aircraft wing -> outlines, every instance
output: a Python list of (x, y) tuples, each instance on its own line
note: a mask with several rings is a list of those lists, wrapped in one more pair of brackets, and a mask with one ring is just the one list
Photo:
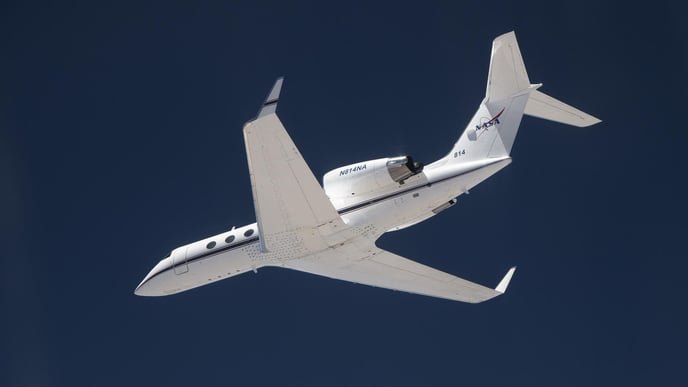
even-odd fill
[(345, 228), (345, 225), (275, 113), (282, 82), (282, 77), (276, 82), (261, 109), (257, 118), (247, 123), (243, 129), (249, 166), (254, 205), (260, 237), (261, 248), (264, 252), (271, 251), (281, 251), (288, 256), (290, 251), (299, 255), (320, 250), (329, 246), (325, 238)]
[(416, 262), (376, 247), (372, 249), (357, 253), (354, 248), (343, 247), (332, 249), (318, 255), (285, 263), (284, 267), (321, 276), (389, 289), (471, 303), (478, 303), (491, 299), (504, 293), (515, 270), (514, 266), (508, 271), (496, 288), (492, 289)]

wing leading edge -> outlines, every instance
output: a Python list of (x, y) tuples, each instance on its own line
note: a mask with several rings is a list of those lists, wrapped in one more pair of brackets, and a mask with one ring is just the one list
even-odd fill
[(515, 267), (510, 268), (498, 285), (493, 289), (455, 276), (408, 259), (376, 247), (366, 252), (357, 252), (350, 248), (343, 247), (335, 249), (319, 255), (299, 260), (290, 261), (284, 267), (304, 272), (341, 280), (411, 293), (471, 303), (479, 303), (493, 298), (505, 293), (509, 283), (515, 271)]

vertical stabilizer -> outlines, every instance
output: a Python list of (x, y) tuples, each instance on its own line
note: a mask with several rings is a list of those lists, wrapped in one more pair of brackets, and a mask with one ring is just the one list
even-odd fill
[(487, 159), (509, 157), (522, 119), (524, 114), (577, 126), (587, 126), (600, 122), (598, 119), (538, 91), (541, 84), (531, 84), (524, 63), (518, 43), (514, 32), (509, 32), (496, 38), (493, 42), (485, 97), (463, 133), (450, 152), (441, 162), (461, 163)]
[(514, 32), (510, 32), (497, 38), (493, 42), (485, 97), (461, 137), (447, 157), (452, 162), (464, 162), (509, 156), (530, 92), (533, 88), (530, 83)]
[(530, 82), (514, 32), (510, 32), (500, 36), (493, 41), (486, 93), (486, 99), (487, 103), (496, 102), (507, 99), (520, 92), (526, 90), (530, 87)]

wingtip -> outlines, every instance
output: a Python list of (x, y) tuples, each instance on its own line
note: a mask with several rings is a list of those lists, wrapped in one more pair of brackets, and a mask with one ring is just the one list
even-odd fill
[(261, 117), (275, 112), (277, 107), (277, 103), (278, 103), (284, 78), (282, 75), (281, 77), (277, 78), (268, 96), (261, 107), (258, 117)]
[(511, 267), (495, 289), (496, 291), (501, 293), (505, 293), (512, 277), (516, 269), (516, 266), (512, 267)]
[(280, 98), (279, 97), (284, 79), (284, 77), (282, 76), (277, 78), (270, 93), (269, 93), (268, 97), (265, 102), (267, 103), (272, 101), (276, 101)]
[(586, 116), (582, 117), (580, 122), (575, 124), (575, 126), (582, 127), (589, 127), (597, 124), (603, 121), (598, 118), (590, 115), (585, 114), (587, 115)]

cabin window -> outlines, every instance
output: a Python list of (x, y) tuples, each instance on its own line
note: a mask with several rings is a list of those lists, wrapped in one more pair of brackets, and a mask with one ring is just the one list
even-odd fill
[(215, 247), (216, 246), (216, 242), (214, 241), (212, 241), (208, 243), (206, 247), (208, 248), (206, 249), (211, 249)]
[(254, 231), (253, 229), (247, 229), (249, 230), (245, 231), (244, 235), (245, 237), (249, 237), (249, 236), (253, 235)]
[(234, 241), (235, 237), (234, 235), (229, 235), (231, 236), (226, 237), (225, 241), (226, 243), (230, 243)]

